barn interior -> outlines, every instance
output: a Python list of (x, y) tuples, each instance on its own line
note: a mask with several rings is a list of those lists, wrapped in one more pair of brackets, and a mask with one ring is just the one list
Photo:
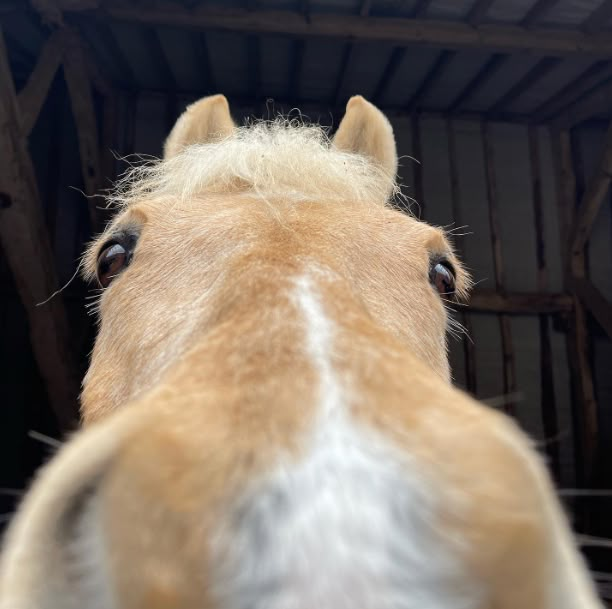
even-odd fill
[(454, 313), (468, 331), (448, 342), (455, 384), (518, 420), (544, 454), (605, 599), (612, 599), (612, 459), (612, 122), (612, 0), (156, 0), (0, 0), (0, 355), (0, 437), (1, 463), (0, 518), (5, 525), (38, 465), (47, 459), (78, 421), (78, 392), (96, 332), (96, 318), (87, 311), (96, 288), (83, 283), (76, 270), (85, 245), (110, 217), (100, 194), (133, 162), (160, 155), (165, 136), (185, 106), (206, 94), (225, 93), (238, 123), (281, 113), (325, 125), (333, 134), (351, 94), (362, 94), (386, 112), (394, 127), (400, 155), (400, 178), (411, 204), (405, 211), (447, 229), (477, 283), (471, 301)]

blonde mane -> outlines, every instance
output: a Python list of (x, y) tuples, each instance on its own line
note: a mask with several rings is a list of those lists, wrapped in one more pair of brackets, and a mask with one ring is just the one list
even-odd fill
[(178, 154), (168, 159), (157, 160), (132, 167), (125, 173), (109, 196), (109, 204), (125, 208), (135, 201), (172, 199), (185, 200), (207, 193), (222, 193), (243, 194), (270, 200), (279, 197), (296, 201), (331, 201), (350, 200), (366, 204), (385, 205), (395, 198), (402, 196), (397, 184), (382, 167), (363, 155), (342, 151), (334, 147), (325, 130), (319, 125), (306, 125), (296, 119), (277, 118), (273, 121), (261, 121), (235, 129), (232, 135), (220, 141), (188, 145)]

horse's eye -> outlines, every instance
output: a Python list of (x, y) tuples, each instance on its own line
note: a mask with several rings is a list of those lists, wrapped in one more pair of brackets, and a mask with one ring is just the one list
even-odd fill
[(456, 281), (454, 271), (451, 265), (443, 260), (433, 263), (430, 272), (430, 280), (432, 284), (436, 289), (440, 295), (446, 296), (452, 298), (455, 294)]
[(106, 288), (117, 275), (128, 266), (130, 259), (130, 253), (124, 246), (117, 242), (111, 242), (102, 250), (98, 258), (97, 265), (97, 279), (102, 288)]

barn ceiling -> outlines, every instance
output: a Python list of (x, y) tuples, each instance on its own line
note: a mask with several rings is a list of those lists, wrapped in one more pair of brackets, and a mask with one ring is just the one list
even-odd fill
[[(612, 110), (612, 0), (176, 0), (170, 1), (56, 0), (55, 5), (63, 11), (64, 22), (79, 29), (89, 44), (93, 59), (120, 90), (193, 96), (222, 91), (235, 102), (261, 104), (271, 98), (281, 105), (313, 105), (333, 111), (355, 92), (366, 96), (391, 113), (435, 112), (481, 116), (514, 121), (565, 121), (571, 124), (594, 118), (609, 118)], [(18, 87), (28, 77), (49, 30), (25, 0), (0, 0), (0, 17)], [(37, 4), (51, 5), (49, 0)]]

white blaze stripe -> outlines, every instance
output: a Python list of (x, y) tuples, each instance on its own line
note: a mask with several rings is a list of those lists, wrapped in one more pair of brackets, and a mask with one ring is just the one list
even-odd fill
[(306, 334), (306, 347), (319, 378), (320, 395), (323, 414), (330, 414), (341, 406), (341, 389), (331, 363), (333, 344), (334, 326), (326, 315), (319, 295), (316, 291), (311, 275), (303, 275), (296, 280), (295, 298), (304, 317)]

